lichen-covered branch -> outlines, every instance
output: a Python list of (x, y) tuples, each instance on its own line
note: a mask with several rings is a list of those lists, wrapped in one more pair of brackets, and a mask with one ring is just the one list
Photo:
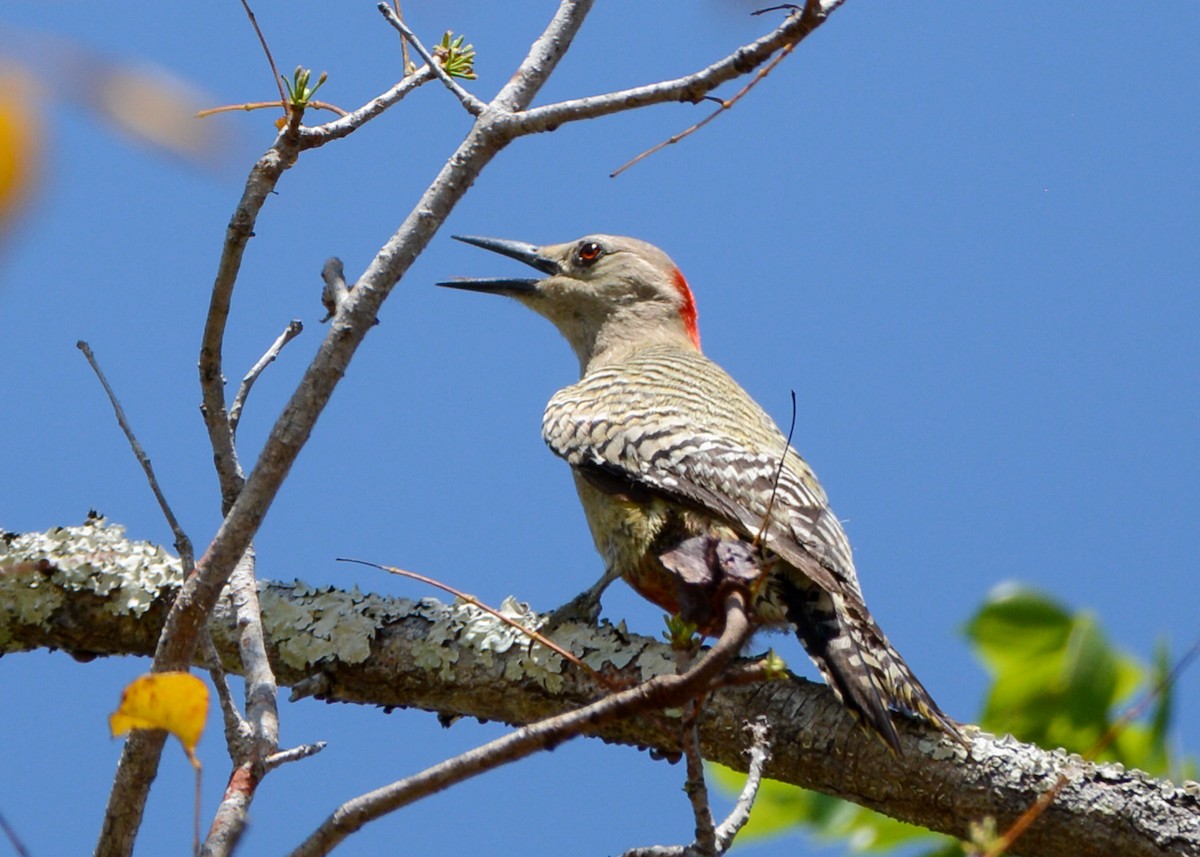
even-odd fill
[(605, 695), (585, 706), (542, 719), (404, 779), (359, 796), (339, 806), (289, 857), (320, 857), (370, 821), (485, 772), (555, 746), (619, 718), (629, 718), (639, 712), (657, 711), (670, 706), (679, 706), (703, 694), (748, 641), (753, 629), (746, 607), (748, 592), (734, 589), (725, 596), (725, 626), (719, 641), (691, 668), (678, 674), (656, 675), (632, 687)]
[[(1144, 857), (1200, 854), (1200, 783), (1174, 784), (1114, 765), (1101, 764), (972, 731), (969, 751), (912, 722), (901, 731), (903, 753), (897, 757), (859, 727), (824, 687), (792, 679), (726, 687), (711, 694), (699, 721), (705, 757), (744, 770), (744, 722), (761, 715), (772, 725), (773, 747), (768, 776), (850, 799), (894, 817), (954, 835), (967, 836), (969, 823), (992, 815), (1003, 829), (1063, 772), (1070, 781), (1060, 797), (1020, 840), (1019, 854)], [(390, 598), (293, 583), (260, 582), (266, 649), (279, 681), (305, 695), (389, 707), (406, 707), (525, 724), (581, 707), (600, 693), (588, 676), (475, 607)], [(120, 529), (93, 520), (85, 526), (0, 538), (0, 655), (36, 648), (58, 648), (79, 656), (153, 653), (169, 600), (179, 588), (179, 563), (159, 546), (126, 540)], [(674, 670), (673, 652), (662, 643), (601, 628), (565, 624), (553, 636), (592, 667), (631, 683)], [(596, 726), (590, 733), (608, 740), (678, 753), (678, 726), (659, 715), (629, 718)], [(236, 616), (226, 596), (219, 601), (210, 625), (217, 650), (228, 670), (239, 671)], [(509, 602), (506, 611), (533, 619), (526, 607)]]

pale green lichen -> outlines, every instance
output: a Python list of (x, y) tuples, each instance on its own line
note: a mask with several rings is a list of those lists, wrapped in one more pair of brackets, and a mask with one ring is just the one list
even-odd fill
[(92, 517), (80, 526), (55, 528), (43, 533), (11, 534), (0, 542), (0, 598), (6, 607), (0, 615), (0, 649), (12, 640), (6, 623), (31, 624), (44, 622), (61, 606), (68, 593), (86, 591), (105, 597), (104, 609), (116, 616), (141, 616), (169, 589), (179, 586), (182, 575), (180, 561), (155, 544), (127, 540), (123, 526), (108, 523), (101, 517)]
[(260, 599), (265, 633), (276, 642), (281, 659), (290, 666), (301, 669), (336, 659), (348, 664), (363, 663), (370, 655), (372, 642), (383, 623), (409, 606), (412, 602), (394, 601), (373, 594), (364, 594), (356, 588), (346, 592), (332, 587), (318, 588), (297, 580), (294, 584), (263, 583), (260, 587)]

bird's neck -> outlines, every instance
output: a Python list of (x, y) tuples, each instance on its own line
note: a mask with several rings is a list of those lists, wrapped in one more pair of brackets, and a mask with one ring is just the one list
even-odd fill
[(580, 363), (582, 376), (598, 369), (622, 363), (638, 353), (648, 348), (670, 347), (689, 352), (700, 352), (683, 324), (667, 325), (657, 322), (614, 323), (620, 319), (615, 319), (599, 327), (584, 348), (575, 347)]

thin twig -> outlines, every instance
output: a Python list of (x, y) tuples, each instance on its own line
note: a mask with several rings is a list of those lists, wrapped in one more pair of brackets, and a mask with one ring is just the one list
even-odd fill
[[(735, 804), (723, 822), (713, 830), (710, 842), (706, 833), (702, 835), (698, 826), (703, 822), (703, 815), (697, 815), (698, 828), (696, 840), (691, 845), (645, 846), (629, 849), (620, 857), (718, 857), (727, 853), (737, 835), (749, 820), (751, 810), (762, 782), (765, 766), (770, 759), (769, 729), (766, 719), (760, 716), (744, 726), (751, 737), (751, 745), (748, 751), (748, 764), (746, 781)], [(703, 810), (697, 809), (697, 813), (708, 813), (707, 825), (711, 825), (711, 814), (708, 810), (707, 791), (703, 784), (702, 766), (698, 781), (690, 773), (692, 754), (689, 753), (689, 787), (695, 781), (705, 788)], [(695, 807), (698, 800), (689, 792)]]
[(278, 752), (269, 756), (263, 760), (264, 771), (269, 771), (282, 765), (304, 759), (314, 755), (325, 749), (326, 745), (325, 741), (312, 742), (314, 743), (305, 744), (283, 751)]
[(146, 476), (150, 487), (172, 531), (185, 575), (190, 573), (194, 566), (193, 550), (190, 540), (180, 525), (159, 485), (149, 458), (134, 434), (121, 405), (101, 369), (87, 341), (79, 340), (76, 345), (83, 354), (99, 380), (114, 410), (117, 420)]
[(657, 676), (633, 688), (606, 697), (583, 708), (547, 719), (516, 730), (501, 738), (427, 769), (418, 774), (361, 796), (341, 806), (292, 853), (290, 857), (318, 857), (326, 854), (347, 837), (367, 823), (431, 794), (438, 792), (469, 778), (550, 747), (554, 747), (599, 725), (646, 710), (677, 706), (708, 687), (746, 642), (753, 630), (746, 611), (746, 595), (740, 590), (733, 590), (727, 596), (725, 604), (725, 629), (720, 639), (688, 673)]
[[(246, 246), (253, 235), (259, 212), (284, 172), (295, 163), (300, 148), (295, 139), (281, 132), (274, 143), (252, 168), (242, 196), (229, 223), (211, 294), (198, 361), (202, 396), (202, 412), (208, 433), (222, 494), (222, 513), (227, 514), (241, 490), (244, 480), (226, 403), (223, 364), (223, 345), (233, 294)], [(226, 573), (232, 571), (232, 563)]]
[[(692, 808), (695, 823), (693, 848), (703, 857), (714, 857), (716, 850), (716, 840), (714, 824), (704, 772), (704, 761), (701, 754), (698, 727), (698, 721), (703, 693), (685, 703), (683, 717), (681, 721), (681, 747), (684, 753), (687, 776), (685, 790)], [(684, 654), (681, 666), (687, 663), (688, 654)]]
[(426, 64), (430, 66), (438, 78), (456, 97), (467, 111), (474, 116), (479, 116), (488, 107), (485, 103), (459, 85), (425, 47), (409, 27), (386, 2), (379, 2), (377, 7), (386, 19), (409, 43)]
[(123, 746), (106, 807), (103, 824), (93, 857), (126, 857), (131, 854), (144, 811), (150, 783), (154, 781), (167, 734), (165, 730), (153, 730), (135, 729), (129, 733)]
[(399, 102), (409, 93), (418, 87), (434, 79), (435, 75), (433, 69), (428, 66), (423, 66), (405, 77), (386, 92), (378, 96), (359, 108), (338, 119), (316, 126), (306, 126), (299, 129), (301, 149), (317, 148), (332, 140), (340, 139)]
[(1, 812), (0, 814), (0, 829), (9, 841), (18, 857), (30, 857), (30, 854), (18, 836), (15, 830), (7, 821)]
[[(282, 106), (280, 101), (260, 101), (226, 105), (196, 111), (195, 118), (204, 118), (214, 115), (227, 112), (249, 112), (254, 110), (275, 108)], [(319, 100), (310, 100), (305, 103), (305, 109), (327, 110), (343, 117), (349, 115), (348, 111), (338, 106)]]
[(346, 283), (344, 275), (344, 265), (341, 259), (337, 257), (329, 257), (323, 266), (321, 276), (324, 284), (321, 296), (321, 302), (326, 311), (326, 315), (319, 322), (324, 324), (335, 316), (348, 295), (350, 287)]
[(681, 132), (677, 133), (642, 152), (609, 174), (609, 178), (615, 178), (636, 164), (671, 145), (675, 144), (698, 131), (734, 106), (739, 101), (759, 82), (764, 78), (792, 52), (799, 42), (794, 42), (783, 47), (780, 52), (768, 65), (761, 69), (754, 79), (728, 100), (718, 100), (719, 106), (713, 113)]
[[(401, 35), (400, 42), (402, 57), (402, 73), (405, 77), (415, 68), (410, 59), (408, 44), (407, 40)], [(403, 15), (401, 7), (400, 0), (393, 0), (393, 6), (398, 19), (403, 20)]]
[(283, 348), (303, 331), (303, 323), (298, 320), (292, 320), (283, 331), (243, 378), (229, 411), (229, 421), (232, 431), (236, 431), (245, 402), (253, 385), (265, 369), (276, 359)]
[(774, 476), (771, 490), (760, 528), (752, 543), (754, 547), (760, 546), (764, 535), (769, 525), (773, 506), (777, 496), (778, 487), (786, 462), (788, 453), (791, 449), (791, 443), (797, 419), (797, 399), (795, 390), (791, 390), (791, 416), (789, 429), (779, 463)]
[(289, 101), (286, 95), (283, 85), (283, 79), (277, 68), (265, 38), (258, 24), (255, 16), (248, 4), (247, 0), (241, 0), (244, 9), (249, 18), (267, 59), (276, 85), (279, 91), (281, 104), (286, 112), (290, 113)]
[(746, 781), (733, 808), (716, 830), (716, 842), (719, 854), (728, 851), (737, 835), (749, 820), (751, 811), (763, 778), (765, 767), (771, 757), (770, 746), (770, 729), (766, 718), (759, 716), (746, 725), (746, 731), (750, 734), (751, 744), (748, 753), (748, 765)]
[(616, 685), (568, 651), (535, 630), (527, 628), (515, 620), (483, 602), (477, 598), (434, 579), (417, 573), (398, 568), (350, 558), (338, 558), (335, 561), (361, 564), (411, 579), (439, 589), (452, 595), (459, 600), (480, 609), (544, 646), (585, 672), (594, 680), (608, 689), (617, 689)]
[(206, 632), (202, 637), (201, 646), (204, 653), (206, 662), (205, 666), (216, 690), (220, 709), (222, 713), (226, 743), (231, 759), (235, 761), (244, 753), (244, 745), (249, 735), (250, 729), (234, 701), (227, 676), (210, 633)]
[[(646, 158), (669, 146), (677, 143), (699, 130), (723, 113), (729, 110), (757, 85), (792, 52), (802, 39), (822, 22), (823, 18), (829, 12), (822, 12), (820, 0), (808, 0), (799, 17), (800, 23), (811, 23), (812, 27), (795, 40), (784, 45), (777, 56), (770, 62), (759, 70), (755, 77), (739, 90), (732, 98), (725, 100), (718, 100), (719, 108), (707, 117), (681, 132), (644, 151), (612, 172), (609, 178), (614, 178)], [(753, 14), (757, 15), (769, 11), (786, 8), (796, 10), (800, 8), (790, 4), (757, 11)]]

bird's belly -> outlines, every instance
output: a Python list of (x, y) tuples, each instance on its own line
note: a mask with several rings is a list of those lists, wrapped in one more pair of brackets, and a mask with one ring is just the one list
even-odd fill
[(655, 497), (644, 503), (636, 503), (624, 498), (604, 493), (577, 475), (576, 482), (581, 501), (597, 551), (601, 554), (607, 569), (619, 575), (643, 597), (674, 614), (678, 608), (674, 583), (658, 561), (654, 549), (660, 537), (670, 525), (673, 517), (669, 503)]
[(610, 571), (621, 576), (638, 594), (672, 614), (680, 612), (679, 576), (664, 567), (660, 557), (686, 539), (700, 535), (710, 535), (725, 540), (737, 540), (741, 537), (723, 521), (657, 497), (635, 502), (623, 496), (606, 493), (577, 475), (576, 484), (596, 547)]

